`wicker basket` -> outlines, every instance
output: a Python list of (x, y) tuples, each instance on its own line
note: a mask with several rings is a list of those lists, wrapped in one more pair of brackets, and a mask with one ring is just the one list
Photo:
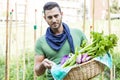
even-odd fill
[(87, 80), (92, 78), (96, 76), (102, 72), (103, 70), (104, 72), (104, 65), (101, 63), (92, 59), (92, 60), (89, 61), (76, 66), (72, 68), (64, 79), (65, 80)]

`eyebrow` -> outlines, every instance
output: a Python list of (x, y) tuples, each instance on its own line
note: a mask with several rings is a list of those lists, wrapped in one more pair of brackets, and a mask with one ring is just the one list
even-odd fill
[[(55, 17), (56, 17), (60, 14), (54, 14), (56, 15), (52, 15)], [(48, 16), (49, 19), (53, 18), (51, 17), (53, 16)]]
[(60, 14), (56, 14), (56, 15), (53, 16), (56, 17)]

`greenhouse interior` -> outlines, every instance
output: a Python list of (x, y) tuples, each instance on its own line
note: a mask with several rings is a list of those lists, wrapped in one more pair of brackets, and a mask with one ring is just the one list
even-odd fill
[[(37, 44), (36, 43), (39, 38), (46, 34), (47, 36), (47, 30), (50, 24), (47, 21), (47, 17), (47, 12), (51, 11), (51, 8), (47, 10), (43, 10), (43, 6), (48, 2), (57, 2), (61, 9), (60, 13), (62, 20), (60, 21), (64, 22), (69, 25), (69, 28), (74, 28), (84, 33), (86, 37), (88, 42), (82, 47), (77, 48), (74, 46), (75, 48), (75, 54), (69, 54), (69, 59), (65, 61), (70, 63), (66, 67), (62, 67), (60, 66), (58, 70), (53, 67), (60, 64), (52, 65), (52, 66), (50, 70), (52, 75), (54, 79), (51, 79), (54, 80), (120, 80), (120, 38), (120, 0), (0, 0), (0, 80), (51, 80), (47, 78), (47, 71), (46, 71), (41, 75), (37, 75), (35, 69), (36, 64), (35, 63), (35, 58), (36, 54), (35, 49)], [(74, 65), (70, 66), (72, 62), (76, 60), (71, 57), (72, 56), (76, 57), (76, 53), (77, 55), (81, 53), (81, 56), (84, 57), (82, 53), (90, 53), (89, 51), (84, 52), (86, 47), (86, 45), (88, 49), (88, 45), (92, 44), (94, 40), (96, 40), (99, 38), (94, 47), (99, 46), (95, 51), (93, 51), (97, 56), (97, 57), (93, 56), (90, 60), (77, 64), (76, 62)], [(100, 49), (108, 53), (101, 56), (97, 55), (97, 50), (99, 54)], [(105, 46), (110, 47), (110, 50), (105, 51), (106, 47), (102, 47)], [(44, 48), (46, 48), (46, 53), (48, 48), (48, 46), (47, 48), (45, 44)], [(56, 14), (53, 19), (60, 15)], [(66, 46), (64, 50), (69, 50)], [(94, 36), (91, 37), (91, 36), (92, 31)], [(57, 26), (57, 20), (56, 22), (55, 26), (56, 24)], [(75, 40), (77, 42), (80, 40)], [(89, 50), (92, 49), (91, 46)], [(54, 56), (51, 60), (55, 58)], [(68, 70), (67, 72), (63, 70)], [(68, 38), (68, 42), (69, 40), (69, 35)], [(109, 40), (107, 41), (108, 36)], [(101, 41), (104, 39), (104, 42)], [(65, 32), (64, 30), (65, 34), (68, 34)], [(105, 52), (101, 52), (101, 54), (103, 53)], [(47, 58), (46, 56), (43, 58)], [(77, 37), (77, 35), (74, 36)], [(113, 44), (112, 42), (113, 39)], [(83, 52), (81, 51), (84, 50)], [(69, 51), (64, 51), (67, 52)], [(43, 54), (45, 53), (40, 53)], [(74, 42), (74, 38), (73, 41)]]

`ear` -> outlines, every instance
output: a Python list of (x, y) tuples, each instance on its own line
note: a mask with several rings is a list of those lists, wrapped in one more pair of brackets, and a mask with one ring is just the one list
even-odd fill
[(43, 18), (46, 20), (46, 18), (44, 14)]
[(61, 12), (62, 17), (63, 16), (63, 12)]

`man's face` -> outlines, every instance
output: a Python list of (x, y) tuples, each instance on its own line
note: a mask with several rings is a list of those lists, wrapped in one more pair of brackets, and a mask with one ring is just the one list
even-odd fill
[(57, 7), (54, 7), (56, 8), (52, 8), (51, 10), (46, 10), (45, 12), (45, 16), (44, 17), (46, 21), (51, 28), (52, 29), (57, 29), (61, 26), (62, 18), (62, 11), (61, 13)]

